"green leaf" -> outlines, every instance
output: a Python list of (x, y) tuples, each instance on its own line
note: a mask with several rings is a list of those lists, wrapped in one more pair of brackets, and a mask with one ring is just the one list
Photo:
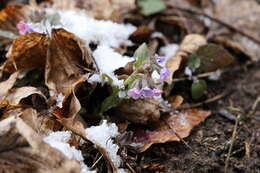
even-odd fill
[(200, 98), (204, 95), (204, 91), (207, 89), (207, 85), (205, 81), (203, 80), (199, 80), (194, 82), (193, 83), (191, 87), (191, 94), (193, 99), (196, 100)]
[(138, 6), (142, 9), (140, 10), (144, 13), (143, 14), (148, 16), (154, 14), (158, 13), (166, 9), (166, 7), (165, 3), (161, 0), (138, 0)]
[(192, 69), (196, 69), (200, 67), (201, 61), (200, 57), (196, 54), (193, 54), (189, 56), (188, 59), (188, 66)]
[(198, 72), (207, 72), (214, 71), (220, 68), (222, 68), (230, 64), (234, 61), (234, 57), (225, 49), (221, 46), (214, 44), (209, 44), (202, 46), (197, 50), (196, 54), (200, 59), (200, 65), (198, 69)]
[(120, 90), (120, 89), (116, 87), (112, 87), (112, 94), (103, 101), (101, 105), (101, 111), (99, 112), (103, 113), (114, 107), (115, 107), (119, 104), (121, 100), (118, 96), (118, 94)]
[(140, 69), (142, 66), (144, 64), (148, 62), (149, 62), (149, 51), (147, 46), (144, 42), (141, 46), (140, 45), (136, 51), (135, 50), (134, 57), (136, 58), (136, 62), (134, 64), (134, 68), (136, 69)]
[(129, 76), (124, 82), (124, 86), (130, 86), (128, 87), (132, 88), (132, 85), (136, 79), (137, 79), (141, 76), (138, 74), (133, 74)]
[(104, 79), (107, 79), (109, 84), (112, 85), (113, 83), (113, 79), (109, 76), (106, 74), (104, 73), (100, 76)]

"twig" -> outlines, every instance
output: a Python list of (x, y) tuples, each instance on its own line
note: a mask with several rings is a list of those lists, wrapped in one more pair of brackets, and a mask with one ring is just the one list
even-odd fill
[[(217, 73), (215, 70), (214, 72), (212, 72), (202, 73), (195, 76), (193, 76), (191, 77), (202, 78), (207, 77)], [(190, 77), (181, 77), (183, 78), (179, 78), (173, 79), (173, 82), (177, 82), (186, 80), (190, 80)]]
[(99, 161), (100, 161), (103, 156), (101, 153), (101, 156), (95, 161), (91, 167), (92, 170)]
[(228, 94), (228, 92), (224, 92), (222, 93), (217, 95), (202, 102), (197, 103), (192, 105), (182, 106), (181, 106), (175, 109), (188, 109), (198, 107), (204, 105), (202, 104), (207, 104), (218, 100), (224, 97)]
[(130, 169), (132, 173), (136, 173), (129, 163), (127, 162), (126, 161), (126, 166)]
[(226, 27), (248, 38), (254, 42), (260, 45), (260, 40), (254, 37), (248, 33), (245, 32), (239, 28), (236, 27), (223, 21), (220, 19), (214, 17), (208, 14), (198, 11), (197, 10), (183, 7), (175, 6), (175, 4), (171, 2), (169, 2), (168, 5), (169, 6), (174, 9), (184, 11), (190, 13), (192, 13), (196, 15), (200, 15), (205, 17), (209, 19)]
[(164, 119), (163, 118), (164, 121), (171, 130), (177, 137), (180, 141), (184, 143), (186, 147), (188, 147), (194, 154), (198, 155), (198, 153), (194, 151), (190, 145), (176, 132), (168, 122)]
[(231, 142), (227, 157), (226, 162), (225, 160), (225, 164), (224, 173), (228, 173), (229, 160), (230, 160), (231, 153), (235, 139), (236, 134), (239, 120), (240, 119), (240, 115), (238, 115), (238, 117), (236, 119), (235, 125), (233, 131), (231, 139)]
[(252, 106), (250, 113), (249, 111), (249, 116), (253, 115), (255, 113), (257, 106), (260, 102), (260, 96), (258, 96), (254, 102)]

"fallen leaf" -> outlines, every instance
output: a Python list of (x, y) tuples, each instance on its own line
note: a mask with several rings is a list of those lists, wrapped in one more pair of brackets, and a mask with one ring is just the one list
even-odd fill
[(122, 118), (123, 119), (128, 120), (134, 123), (142, 124), (146, 124), (149, 122), (153, 122), (159, 120), (160, 116), (159, 105), (159, 103), (153, 99), (145, 99), (133, 100), (129, 99), (127, 100), (123, 100), (116, 109), (116, 115)]
[(38, 89), (34, 87), (22, 87), (20, 88), (16, 88), (10, 89), (8, 93), (8, 94), (0, 101), (5, 103), (7, 102), (9, 106), (14, 106), (19, 104), (21, 100), (33, 94), (37, 94), (41, 96), (46, 99), (45, 95)]
[(130, 40), (131, 40), (136, 43), (142, 43), (148, 41), (149, 38), (153, 31), (153, 29), (152, 31), (149, 27), (145, 26), (141, 26), (137, 28), (137, 30), (130, 35)]
[(70, 95), (78, 84), (83, 82), (88, 78), (85, 74), (87, 70), (91, 70), (92, 62), (92, 58), (89, 52), (84, 46), (80, 46), (81, 40), (74, 35), (75, 34), (70, 33), (63, 29), (54, 29), (52, 32), (52, 36), (49, 43), (47, 54), (46, 66), (45, 71), (45, 82), (49, 89), (57, 93), (62, 93), (66, 97)]
[(28, 172), (63, 173), (80, 173), (80, 165), (77, 161), (68, 159), (59, 151), (53, 148), (44, 142), (42, 140), (23, 120), (17, 117), (13, 116), (0, 122), (0, 139), (1, 141), (0, 146), (1, 150), (0, 157), (0, 172), (15, 172), (19, 173)]
[(10, 76), (8, 80), (4, 81), (3, 80), (0, 84), (1, 91), (0, 89), (0, 100), (4, 100), (2, 99), (7, 95), (8, 91), (12, 88), (16, 81), (19, 74), (19, 72), (16, 72), (14, 73)]
[(230, 64), (234, 61), (234, 57), (225, 49), (221, 46), (214, 44), (208, 44), (203, 46), (202, 46), (196, 51), (194, 55), (198, 57), (199, 60), (200, 58), (200, 64), (198, 68), (198, 71), (201, 72), (211, 72), (224, 67)]
[(167, 61), (166, 66), (170, 71), (170, 74), (167, 80), (167, 83), (170, 84), (172, 83), (172, 79), (174, 72), (178, 70), (180, 66), (183, 59), (189, 57), (187, 56), (197, 51), (199, 47), (200, 47), (206, 44), (207, 43), (206, 39), (202, 36), (197, 34), (191, 34), (186, 36), (180, 45), (180, 46), (175, 56), (172, 57)]
[(7, 60), (4, 64), (4, 71), (11, 73), (15, 71), (20, 70), (31, 68), (42, 68), (42, 70), (45, 66), (46, 59), (47, 47), (48, 40), (45, 34), (33, 33), (28, 33), (30, 34), (23, 35), (14, 40), (14, 41), (11, 47), (6, 55), (7, 59)]
[(50, 133), (51, 132), (59, 130), (63, 127), (61, 125), (57, 120), (50, 118), (52, 117), (48, 117), (48, 115), (42, 115), (38, 113), (37, 112), (37, 111), (31, 108), (26, 108), (28, 109), (23, 110), (20, 116), (19, 117), (28, 125), (39, 135), (45, 136), (45, 135)]
[[(210, 112), (194, 109), (189, 109), (177, 114), (169, 114), (162, 118), (164, 119), (157, 124), (156, 124), (155, 128), (150, 130), (143, 129), (136, 131), (133, 140), (134, 144), (136, 147), (135, 149), (139, 152), (143, 152), (149, 148), (152, 144), (169, 142), (174, 141), (180, 141), (179, 137), (184, 138), (188, 136), (193, 128), (201, 122), (205, 120), (210, 114)], [(177, 134), (178, 136), (175, 135)]]
[[(216, 3), (215, 8), (211, 9), (213, 15), (227, 23), (238, 28), (247, 33), (253, 37), (259, 40), (259, 36), (260, 24), (259, 20), (260, 14), (260, 7), (258, 2), (253, 0), (235, 0), (237, 1), (229, 0), (220, 0)], [(232, 31), (229, 31), (224, 34), (216, 37), (217, 40), (225, 40), (238, 47), (255, 61), (259, 60), (260, 49), (260, 45), (251, 40), (244, 36), (236, 32)], [(219, 31), (219, 27), (215, 25), (209, 25), (212, 33)]]

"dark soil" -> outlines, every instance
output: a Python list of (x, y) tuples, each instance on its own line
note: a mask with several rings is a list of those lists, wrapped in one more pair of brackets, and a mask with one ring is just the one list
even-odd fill
[(194, 129), (190, 135), (185, 140), (192, 149), (190, 149), (183, 143), (179, 142), (175, 142), (163, 144), (158, 144), (153, 146), (147, 151), (138, 156), (138, 163), (133, 164), (133, 166), (137, 166), (137, 172), (156, 172), (179, 173), (185, 172), (190, 173), (219, 173), (224, 172), (225, 162), (227, 156), (234, 127), (236, 121), (226, 118), (218, 112), (221, 109), (229, 110), (229, 106), (238, 111), (231, 114), (235, 116), (242, 115), (238, 125), (237, 132), (230, 158), (228, 172), (233, 173), (260, 173), (260, 103), (252, 113), (252, 106), (260, 95), (260, 63), (255, 63), (245, 68), (231, 72), (224, 73), (221, 79), (209, 88), (209, 94), (215, 93), (214, 94), (223, 92), (224, 90), (231, 91), (231, 94), (213, 103), (204, 106), (203, 109), (208, 109), (212, 111), (212, 115), (203, 123)]

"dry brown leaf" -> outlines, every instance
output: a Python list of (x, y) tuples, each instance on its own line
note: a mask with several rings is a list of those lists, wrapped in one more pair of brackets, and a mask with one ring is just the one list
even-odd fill
[(77, 161), (68, 159), (59, 151), (53, 148), (44, 142), (43, 143), (42, 139), (21, 119), (14, 116), (0, 122), (0, 147), (1, 151), (0, 156), (0, 172), (4, 172), (11, 173), (15, 172), (20, 173), (28, 172), (51, 173), (80, 173), (80, 165)]
[(9, 79), (0, 83), (0, 89), (1, 87), (0, 92), (0, 100), (4, 100), (3, 99), (7, 94), (8, 92), (13, 86), (14, 85), (19, 74), (19, 72), (16, 72), (12, 74), (9, 78)]
[(71, 33), (70, 33), (63, 29), (56, 29), (52, 31), (52, 36), (49, 43), (47, 54), (47, 58), (45, 72), (45, 82), (49, 89), (54, 91), (57, 93), (61, 93), (66, 97), (70, 95), (78, 84), (84, 82), (87, 78), (87, 76), (83, 74), (87, 71), (84, 70), (91, 68), (92, 64), (92, 59), (90, 53), (82, 46), (80, 46), (80, 39)]
[[(259, 22), (260, 14), (260, 7), (258, 2), (254, 0), (235, 0), (237, 1), (229, 0), (219, 0), (214, 9), (212, 9), (212, 15), (213, 15), (229, 24), (238, 28), (249, 34), (259, 40), (260, 20)], [(260, 45), (256, 43), (244, 36), (233, 31), (229, 31), (229, 33), (225, 33), (223, 36), (219, 35), (216, 39), (220, 41), (226, 40), (230, 44), (232, 44), (239, 48), (248, 55), (254, 60), (259, 60), (260, 49)], [(216, 27), (216, 25), (211, 25), (210, 27), (213, 33), (219, 31), (219, 27)]]
[[(142, 130), (135, 132), (134, 142), (138, 144), (138, 148), (136, 148), (139, 152), (143, 152), (149, 148), (152, 144), (169, 142), (172, 141), (180, 141), (179, 137), (184, 138), (188, 136), (193, 128), (201, 122), (205, 120), (210, 114), (210, 112), (194, 109), (190, 109), (182, 112), (178, 114), (173, 114), (167, 115), (156, 125), (154, 129), (150, 130)], [(178, 136), (175, 135), (177, 134)]]
[(36, 132), (37, 132), (38, 135), (44, 135), (48, 134), (53, 131), (56, 131), (61, 129), (61, 124), (55, 120), (47, 116), (49, 115), (41, 115), (37, 113), (37, 111), (31, 108), (26, 108), (28, 109), (23, 110), (21, 115), (19, 117)]
[(174, 72), (178, 70), (180, 66), (183, 59), (184, 58), (193, 53), (201, 46), (205, 45), (207, 43), (206, 39), (202, 36), (197, 34), (191, 34), (186, 36), (180, 45), (180, 46), (175, 56), (174, 56), (167, 61), (166, 66), (170, 71), (170, 74), (167, 80), (167, 83), (170, 84), (172, 83), (172, 79)]
[(142, 124), (146, 124), (149, 122), (157, 121), (160, 118), (159, 103), (153, 99), (141, 99), (137, 100), (123, 100), (117, 108), (116, 111), (117, 116), (121, 117), (123, 119), (128, 120), (134, 123)]
[(10, 90), (9, 91), (7, 95), (4, 99), (5, 103), (7, 101), (9, 105), (18, 105), (22, 99), (27, 97), (33, 94), (37, 94), (41, 96), (46, 99), (45, 95), (38, 89), (34, 87), (22, 87), (20, 88), (14, 88)]
[(30, 68), (41, 68), (43, 69), (45, 67), (47, 48), (48, 39), (47, 39), (46, 35), (37, 33), (28, 33), (30, 34), (23, 35), (17, 38), (13, 43), (7, 54), (6, 53), (7, 60), (4, 65), (4, 71), (11, 73), (17, 70), (27, 69)]

